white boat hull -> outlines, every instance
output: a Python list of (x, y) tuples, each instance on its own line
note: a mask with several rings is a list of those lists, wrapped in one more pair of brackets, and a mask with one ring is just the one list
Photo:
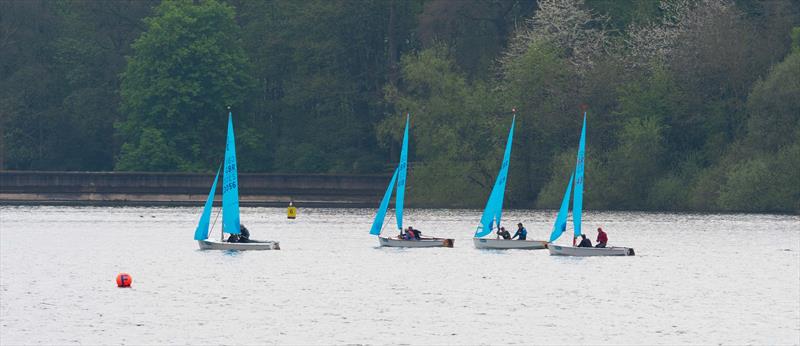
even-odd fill
[(576, 256), (580, 257), (595, 256), (634, 256), (635, 252), (632, 248), (622, 247), (609, 247), (605, 248), (583, 247), (562, 246), (558, 245), (550, 244), (547, 247), (551, 255), (564, 256)]
[(235, 250), (239, 251), (250, 250), (280, 250), (279, 242), (271, 241), (259, 241), (244, 243), (236, 243), (206, 240), (197, 240), (201, 250)]
[(544, 249), (546, 248), (547, 241), (533, 240), (518, 240), (496, 239), (473, 238), (474, 246), (479, 249), (523, 249), (527, 250)]
[(436, 238), (425, 238), (418, 240), (405, 240), (401, 239), (391, 238), (378, 237), (380, 246), (385, 247), (409, 247), (418, 248), (441, 247), (448, 247), (453, 248), (454, 239)]

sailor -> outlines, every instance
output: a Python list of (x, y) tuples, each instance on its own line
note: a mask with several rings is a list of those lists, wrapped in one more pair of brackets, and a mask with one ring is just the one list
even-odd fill
[(242, 224), (240, 224), (240, 233), (238, 242), (242, 243), (246, 243), (250, 242), (250, 233), (248, 229)]
[(580, 235), (582, 239), (580, 243), (579, 243), (577, 247), (592, 247), (592, 245), (591, 241), (587, 238), (586, 238), (585, 234), (582, 234)]
[(497, 234), (497, 239), (501, 239), (499, 238), (501, 237), (506, 240), (510, 239), (511, 237), (510, 233), (503, 227), (502, 226), (498, 229)]
[(419, 230), (413, 229), (410, 225), (406, 231), (407, 235), (408, 233), (409, 240), (419, 240), (421, 232)]
[(519, 237), (519, 240), (526, 240), (527, 236), (527, 230), (524, 228), (522, 223), (518, 223), (518, 229), (515, 234), (512, 238), (512, 240), (518, 237)]
[[(250, 242), (249, 238), (250, 234), (248, 229), (242, 224), (240, 224), (240, 233), (238, 234), (230, 234), (229, 239), (228, 237), (227, 242), (236, 243), (246, 243)], [(223, 228), (223, 233), (225, 232)]]
[(597, 239), (596, 238), (597, 243), (595, 247), (600, 248), (605, 248), (608, 241), (608, 239), (607, 235), (599, 226), (597, 230), (598, 234)]

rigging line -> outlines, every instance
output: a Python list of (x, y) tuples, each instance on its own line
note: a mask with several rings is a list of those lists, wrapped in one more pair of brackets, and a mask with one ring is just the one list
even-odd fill
[[(213, 230), (213, 229), (218, 218), (222, 210), (222, 208), (220, 208), (215, 218), (213, 224), (212, 222), (211, 230), (209, 230), (209, 236)], [(221, 237), (223, 237), (222, 230), (221, 232)], [(213, 204), (213, 201), (212, 202)], [(210, 240), (210, 237), (209, 238)]]
[(391, 220), (391, 215), (388, 219), (387, 217), (388, 220), (382, 225), (381, 230), (381, 234), (382, 232), (382, 231), (385, 227)]

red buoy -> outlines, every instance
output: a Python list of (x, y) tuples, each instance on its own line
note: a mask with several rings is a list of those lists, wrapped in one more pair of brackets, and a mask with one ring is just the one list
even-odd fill
[(132, 279), (130, 275), (126, 273), (121, 273), (117, 275), (116, 280), (118, 287), (130, 287), (131, 283), (132, 283)]

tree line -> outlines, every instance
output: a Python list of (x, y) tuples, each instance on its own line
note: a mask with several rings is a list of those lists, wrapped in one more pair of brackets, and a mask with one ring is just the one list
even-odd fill
[(800, 212), (800, 3), (789, 0), (325, 0), (68, 1), (23, 0), (0, 2), (0, 168), (21, 170), (213, 171), (222, 159), (228, 106), (234, 115), (240, 168), (244, 172), (388, 173), (397, 160), (406, 112), (411, 114), (409, 200), (417, 206), (479, 207), (484, 203), (499, 168), (513, 107), (518, 121), (505, 199), (509, 207), (557, 207), (573, 168), (583, 114), (580, 105), (587, 105), (586, 206), (593, 209)]

